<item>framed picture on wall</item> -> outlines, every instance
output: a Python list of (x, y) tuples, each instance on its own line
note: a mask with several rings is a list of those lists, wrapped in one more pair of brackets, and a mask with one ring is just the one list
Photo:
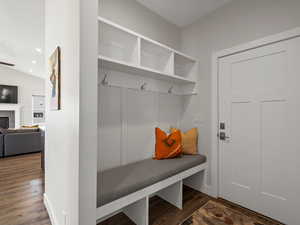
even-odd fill
[(49, 60), (50, 68), (50, 73), (49, 80), (51, 85), (50, 102), (50, 110), (54, 111), (56, 110), (60, 110), (61, 108), (61, 51), (60, 47), (57, 47), (53, 54), (51, 56)]

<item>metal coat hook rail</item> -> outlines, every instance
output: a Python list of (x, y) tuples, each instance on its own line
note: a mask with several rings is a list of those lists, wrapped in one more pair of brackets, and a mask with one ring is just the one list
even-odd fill
[(147, 88), (148, 83), (146, 82), (142, 83), (142, 85), (138, 88), (124, 87), (119, 85), (111, 84), (109, 83), (108, 79), (108, 75), (105, 73), (103, 78), (100, 84), (103, 86), (108, 87), (123, 88), (131, 90), (147, 92), (163, 94), (170, 94), (178, 96), (184, 96), (181, 94), (177, 94), (173, 93), (174, 86), (172, 85), (166, 92), (160, 91), (156, 91), (148, 89)]

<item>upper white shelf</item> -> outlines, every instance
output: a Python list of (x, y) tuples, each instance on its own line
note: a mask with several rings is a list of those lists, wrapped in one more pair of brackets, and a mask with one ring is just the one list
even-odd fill
[(195, 58), (188, 56), (169, 47), (135, 32), (121, 26), (113, 22), (101, 17), (98, 17), (99, 27), (99, 36), (100, 40), (99, 51), (99, 59), (102, 63), (102, 66), (143, 76), (149, 76), (155, 79), (166, 80), (184, 84), (196, 84), (195, 80), (190, 77), (195, 71), (197, 65), (197, 61)]
[(158, 79), (163, 80), (170, 81), (178, 83), (187, 84), (195, 84), (195, 81), (193, 80), (178, 76), (165, 73), (163, 73), (159, 71), (136, 65), (127, 63), (125, 62), (116, 60), (100, 55), (98, 59), (102, 62), (102, 66), (109, 69), (115, 70), (137, 75), (141, 75), (150, 77), (154, 79)]

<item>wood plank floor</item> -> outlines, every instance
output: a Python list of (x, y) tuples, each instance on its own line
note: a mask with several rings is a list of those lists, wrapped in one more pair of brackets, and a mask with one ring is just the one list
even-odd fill
[(43, 184), (40, 154), (32, 154), (1, 159), (0, 160), (0, 225), (51, 225), (49, 218), (43, 203)]

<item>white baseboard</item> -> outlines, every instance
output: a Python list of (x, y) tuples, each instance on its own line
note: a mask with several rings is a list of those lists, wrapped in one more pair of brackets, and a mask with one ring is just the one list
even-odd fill
[(47, 196), (45, 192), (44, 195), (44, 204), (47, 211), (52, 225), (59, 225), (55, 216), (52, 205)]
[(215, 198), (217, 197), (215, 193), (214, 192), (213, 187), (210, 185), (204, 185), (201, 190), (201, 192), (202, 192), (212, 197), (216, 197)]

